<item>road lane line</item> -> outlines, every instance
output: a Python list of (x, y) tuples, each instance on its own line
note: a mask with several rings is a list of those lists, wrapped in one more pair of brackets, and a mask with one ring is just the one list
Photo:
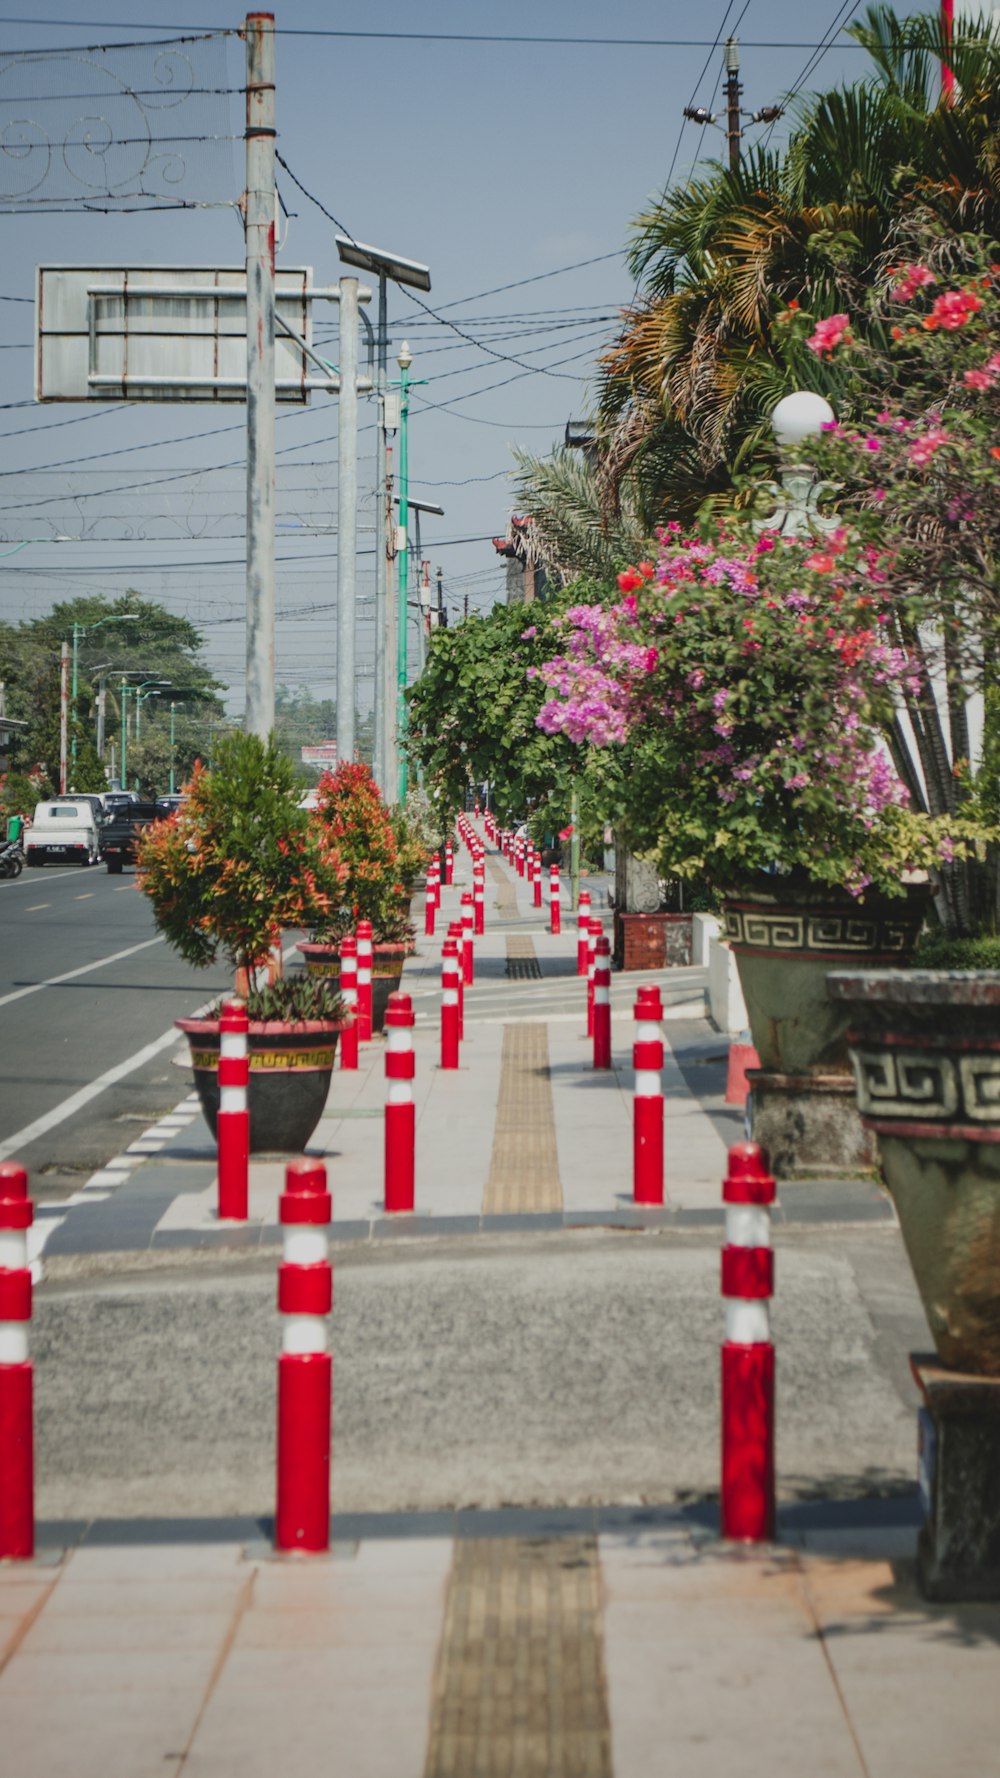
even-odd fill
[[(106, 1090), (143, 1066), (165, 1049), (182, 1041), (183, 1034), (172, 1027), (124, 1062), (117, 1064), (0, 1144), (0, 1161), (10, 1159), (19, 1151), (65, 1121)], [(192, 1017), (203, 1016), (216, 997), (193, 1012)], [(129, 1164), (138, 1164), (145, 1156), (129, 1156)]]
[[(30, 867), (25, 875), (18, 880), (7, 882), (4, 892), (9, 888), (26, 888), (30, 882), (34, 886), (38, 879), (34, 877), (34, 867)], [(79, 880), (79, 867), (48, 872), (46, 880), (53, 881), (73, 877)]]
[(33, 904), (26, 909), (26, 911), (41, 911), (50, 907), (51, 904)]
[(0, 1007), (54, 985), (59, 985), (87, 974), (138, 953), (152, 946), (165, 942), (161, 935), (152, 939), (109, 955), (92, 963), (35, 984), (24, 987), (0, 997)]
[(80, 900), (93, 898), (95, 892), (88, 892), (76, 896), (75, 899)]

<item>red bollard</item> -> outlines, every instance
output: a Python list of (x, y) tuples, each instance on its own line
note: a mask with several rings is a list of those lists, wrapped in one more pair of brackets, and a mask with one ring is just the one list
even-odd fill
[(542, 867), (540, 855), (537, 850), (533, 854), (533, 908), (542, 909)]
[(514, 850), (515, 866), (518, 877), (523, 880), (525, 875), (525, 841), (523, 836), (515, 836)]
[(28, 1354), (28, 1326), (32, 1311), (32, 1284), (27, 1252), (27, 1231), (33, 1221), (33, 1206), (29, 1197), (27, 1171), (16, 1162), (0, 1163), (0, 1559), (31, 1559), (34, 1554), (33, 1428), (33, 1367)]
[(324, 1161), (303, 1158), (286, 1165), (285, 1191), (279, 1200), (279, 1219), (283, 1232), (283, 1259), (278, 1271), (278, 1310), (283, 1315), (282, 1350), (278, 1362), (277, 1486), (274, 1547), (280, 1551), (324, 1552), (329, 1548), (332, 1361), (327, 1345), (327, 1320), (332, 1308), (332, 1274), (326, 1230), (333, 1214)]
[(450, 936), (444, 943), (442, 950), (441, 1065), (442, 1070), (456, 1070), (459, 1066), (459, 1048), (460, 1034), (459, 1011), (459, 992), (460, 974), (457, 943)]
[(473, 935), (474, 919), (473, 896), (468, 892), (464, 892), (461, 897), (461, 919), (463, 931), (462, 954), (462, 977), (464, 985), (474, 985), (474, 952)]
[(610, 989), (610, 946), (608, 938), (603, 934), (596, 940), (594, 981), (593, 1034), (593, 1069), (611, 1069), (612, 1063)]
[(386, 1024), (385, 1074), (388, 1085), (385, 1112), (385, 1162), (384, 1207), (387, 1213), (410, 1212), (414, 1207), (415, 1171), (415, 1106), (414, 1097), (415, 1057), (412, 1031), (415, 1020), (409, 995), (397, 991), (389, 996)]
[(594, 1029), (594, 994), (596, 959), (596, 944), (603, 931), (602, 923), (598, 917), (592, 917), (588, 924), (587, 1008), (587, 1037), (593, 1037)]
[(659, 988), (654, 986), (639, 987), (634, 1007), (635, 1035), (633, 1050), (634, 1088), (633, 1143), (633, 1197), (636, 1204), (662, 1205), (664, 1200), (664, 1100), (661, 1077), (664, 1055), (661, 1021), (662, 1009)]
[(583, 977), (588, 974), (589, 960), (589, 925), (591, 917), (591, 898), (588, 890), (584, 889), (580, 891), (577, 915), (577, 975)]
[(218, 1193), (217, 1213), (220, 1220), (248, 1220), (249, 1128), (248, 1089), (249, 1084), (248, 1019), (245, 1004), (235, 998), (223, 1004), (220, 1021), (219, 1089), (220, 1099), (217, 1119)]
[(473, 865), (474, 930), (475, 936), (482, 936), (485, 931), (485, 883), (484, 879), (485, 867), (482, 854), (477, 854)]
[(722, 1350), (722, 1461), (720, 1533), (723, 1538), (749, 1542), (773, 1542), (775, 1531), (774, 1415), (775, 1356), (770, 1334), (769, 1300), (773, 1294), (773, 1253), (771, 1248), (770, 1207), (775, 1197), (775, 1181), (768, 1171), (766, 1154), (758, 1144), (747, 1142), (730, 1147), (728, 1174), (722, 1187), (726, 1210), (726, 1243), (722, 1252), (722, 1294), (726, 1301), (726, 1335)]
[(373, 989), (372, 985), (373, 959), (372, 925), (367, 919), (358, 922), (356, 938), (357, 946), (357, 1011), (358, 1043), (371, 1042), (373, 1027)]
[[(464, 986), (462, 970), (460, 965), (458, 972), (457, 981), (458, 1003), (458, 1019), (459, 1041), (464, 1041)], [(463, 927), (461, 919), (449, 923), (447, 938), (454, 941), (456, 946), (456, 956), (460, 957), (461, 948), (463, 940)]]
[(454, 874), (454, 855), (451, 841), (446, 841), (445, 852), (445, 883), (447, 887), (453, 886)]
[(429, 869), (427, 876), (425, 895), (425, 937), (433, 937), (435, 932), (436, 899), (433, 876)]
[(340, 1040), (341, 1070), (357, 1070), (359, 1058), (358, 1027), (358, 979), (357, 942), (353, 936), (343, 938), (340, 948), (341, 968), (341, 994), (346, 1006), (346, 1017)]
[(561, 932), (561, 910), (559, 873), (558, 866), (553, 863), (550, 867), (550, 929), (552, 934), (558, 936)]

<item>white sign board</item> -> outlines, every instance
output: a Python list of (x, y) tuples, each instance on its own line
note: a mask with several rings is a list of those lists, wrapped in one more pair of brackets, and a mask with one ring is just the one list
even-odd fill
[[(36, 275), (35, 396), (37, 401), (246, 401), (246, 268), (147, 266), (143, 268), (39, 266)], [(313, 287), (312, 267), (280, 269), (276, 274), (275, 372), (277, 401), (307, 405), (311, 389), (336, 390), (337, 377), (327, 377), (302, 346), (311, 348)]]
[(301, 760), (305, 764), (322, 768), (334, 768), (337, 763), (337, 746), (335, 742), (326, 742), (312, 745), (303, 745), (300, 750)]

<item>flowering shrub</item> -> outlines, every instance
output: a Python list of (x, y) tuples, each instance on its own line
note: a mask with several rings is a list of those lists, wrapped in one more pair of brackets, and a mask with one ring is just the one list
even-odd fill
[[(841, 509), (881, 553), (882, 582), (894, 640), (906, 649), (913, 665), (912, 679), (902, 689), (903, 716), (896, 722), (897, 756), (917, 808), (978, 821), (981, 843), (973, 855), (942, 870), (947, 926), (956, 933), (995, 928), (1000, 900), (1000, 706), (995, 667), (1000, 637), (1000, 274), (994, 242), (970, 236), (942, 235), (918, 220), (908, 237), (905, 262), (888, 267), (885, 282), (873, 291), (853, 333), (823, 358), (833, 375), (843, 374), (842, 419), (828, 428), (813, 452), (817, 473), (838, 483)], [(973, 751), (976, 722), (970, 722), (969, 697), (977, 691), (984, 697), (983, 745)], [(791, 330), (809, 329), (809, 317), (796, 316)]]
[(930, 866), (968, 843), (961, 822), (936, 822), (911, 810), (910, 796), (879, 736), (891, 724), (893, 700), (914, 682), (911, 658), (892, 639), (878, 556), (843, 529), (817, 549), (767, 534), (757, 540), (722, 534), (713, 543), (683, 536), (672, 526), (661, 532), (657, 563), (620, 575), (618, 603), (570, 607), (564, 616), (565, 649), (536, 671), (552, 693), (537, 719), (543, 729), (602, 746), (627, 741), (636, 767), (623, 781), (630, 831), (648, 845), (657, 844), (663, 867), (731, 889), (761, 870), (802, 871), (818, 882), (901, 893), (901, 871)]
[(344, 872), (339, 904), (330, 910), (317, 932), (317, 938), (331, 943), (353, 931), (359, 919), (371, 920), (376, 941), (401, 940), (408, 936), (407, 911), (397, 843), (390, 814), (369, 768), (361, 762), (344, 761), (332, 772), (325, 772), (319, 780), (315, 817), (328, 841), (336, 847)]
[(180, 809), (169, 819), (144, 828), (138, 840), (138, 885), (151, 902), (157, 927), (185, 960), (197, 967), (208, 967), (221, 952), (233, 967), (251, 973), (266, 960), (280, 938), (282, 927), (302, 927), (324, 917), (339, 895), (343, 872), (334, 842), (300, 809), (291, 767), (270, 739), (266, 744), (253, 735), (233, 734), (220, 744), (215, 767), (209, 772), (197, 763)]

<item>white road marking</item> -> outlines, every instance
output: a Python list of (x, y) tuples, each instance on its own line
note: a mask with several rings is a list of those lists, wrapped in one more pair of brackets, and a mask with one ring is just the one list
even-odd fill
[(26, 911), (41, 911), (50, 907), (51, 904), (34, 904), (28, 907)]
[[(21, 1149), (64, 1122), (110, 1087), (116, 1084), (167, 1048), (183, 1041), (183, 1034), (172, 1027), (158, 1038), (146, 1045), (127, 1060), (112, 1067), (27, 1126), (13, 1134), (6, 1142), (0, 1143), (0, 1161), (11, 1158)], [(144, 1156), (135, 1154), (115, 1157), (106, 1170), (124, 1171), (140, 1163)], [(214, 1002), (214, 998), (195, 1010), (191, 1017), (203, 1017)]]
[(165, 942), (162, 936), (157, 937), (109, 955), (76, 969), (17, 990), (0, 997), (0, 1007), (48, 987), (70, 981), (138, 953), (152, 946)]
[(93, 898), (95, 892), (88, 892), (76, 896), (75, 899), (80, 900)]
[[(30, 883), (32, 887), (40, 886), (33, 874), (35, 866), (18, 880), (5, 885), (4, 894), (8, 888), (26, 888)], [(47, 880), (54, 881), (71, 876), (79, 881), (79, 868), (47, 872)]]

